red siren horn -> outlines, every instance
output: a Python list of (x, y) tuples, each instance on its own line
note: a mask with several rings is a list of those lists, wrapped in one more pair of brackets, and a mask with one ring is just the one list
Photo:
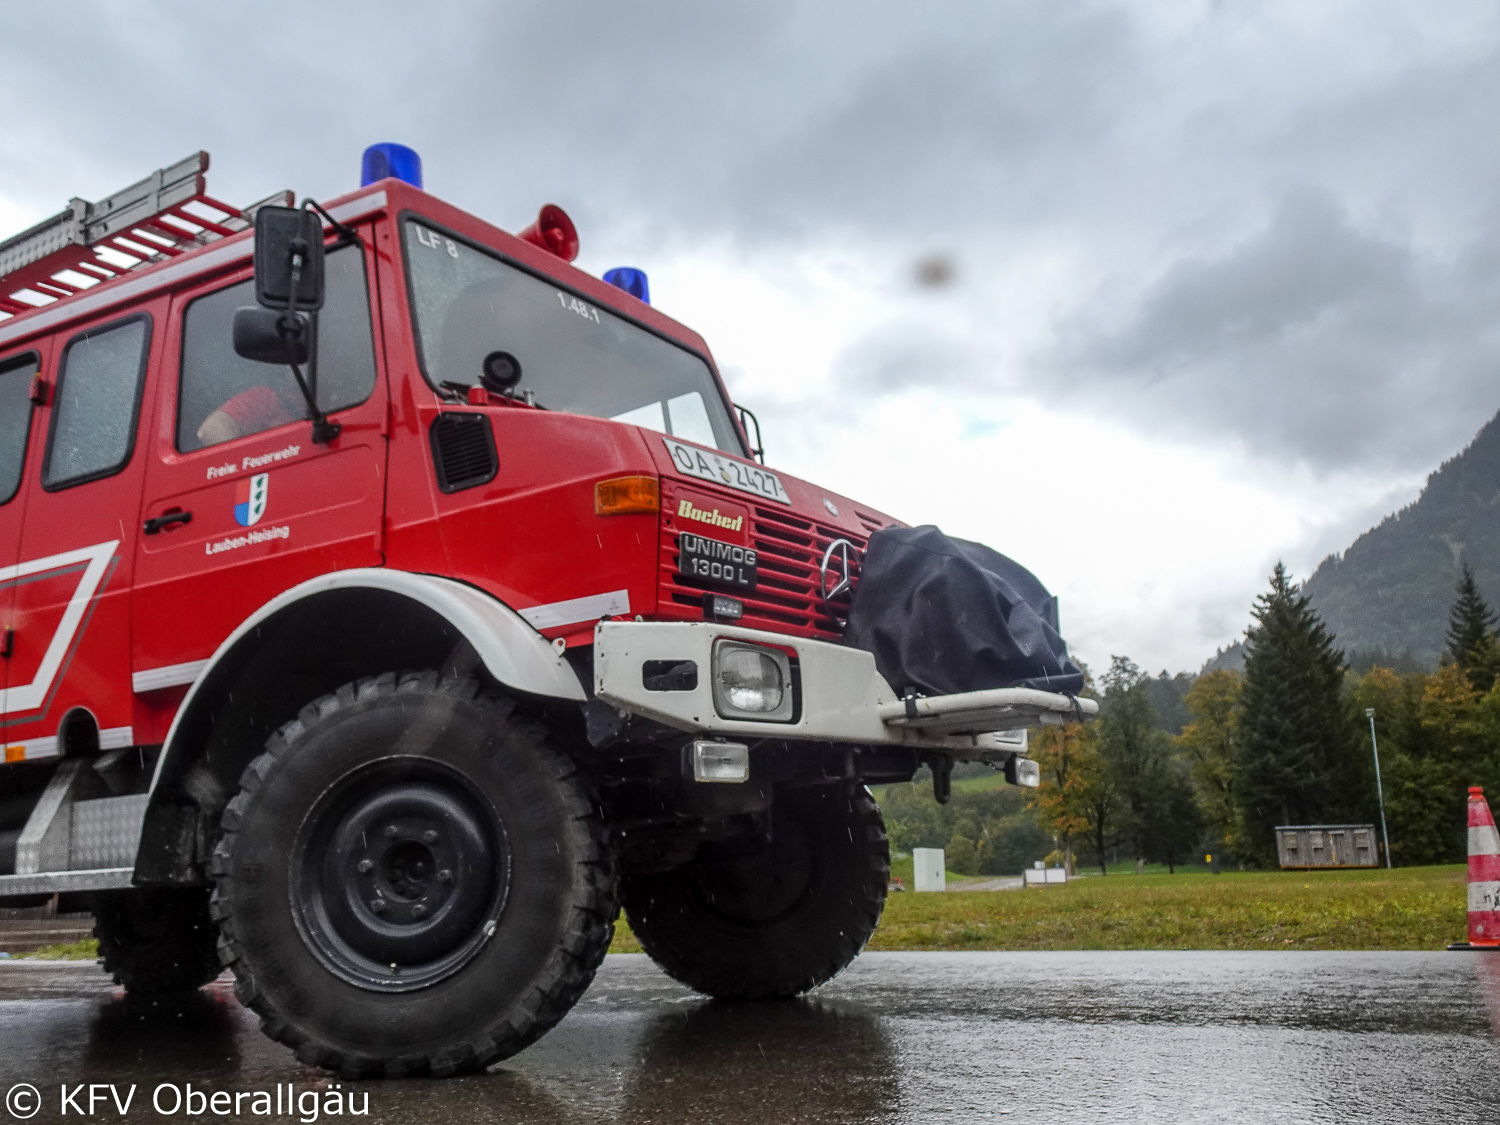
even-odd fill
[(520, 238), (569, 262), (577, 257), (579, 250), (579, 240), (575, 226), (565, 211), (552, 203), (542, 206), (536, 221), (518, 234)]

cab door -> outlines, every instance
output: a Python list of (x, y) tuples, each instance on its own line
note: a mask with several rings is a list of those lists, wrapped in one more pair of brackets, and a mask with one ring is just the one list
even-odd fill
[[(23, 484), (34, 411), (32, 396), (33, 381), (44, 368), (50, 349), (43, 346), (0, 357), (0, 653), (10, 652), (13, 641), (13, 617), (26, 495)], [(0, 758), (8, 762), (43, 756), (42, 751), (51, 747), (10, 740), (8, 733), (3, 739), (5, 749)], [(0, 699), (3, 695), (10, 659), (4, 656), (0, 661)], [(9, 725), (1, 715), (0, 724)]]
[(59, 722), (71, 712), (86, 713), (93, 720), (75, 729), (97, 731), (99, 749), (132, 745), (129, 653), (130, 581), (144, 460), (136, 452), (146, 378), (164, 299), (126, 315), (90, 324), (59, 339), (48, 403), (38, 412), (45, 425), (39, 469), (30, 470), (11, 614), (13, 633), (5, 693), (8, 744), (22, 743), (36, 753), (55, 752)]
[(242, 359), (232, 349), (231, 325), (235, 309), (256, 303), (248, 269), (175, 297), (168, 325), (160, 403), (145, 465), (145, 499), (137, 551), (131, 664), (135, 688), (149, 711), (156, 702), (163, 733), (176, 702), (221, 642), (250, 614), (280, 593), (312, 577), (337, 570), (381, 565), (387, 398), (376, 360), (365, 248), (352, 244), (327, 253), (327, 297), (317, 320), (313, 379), (319, 404), (342, 429), (330, 443), (313, 443), (303, 399), (288, 368)]

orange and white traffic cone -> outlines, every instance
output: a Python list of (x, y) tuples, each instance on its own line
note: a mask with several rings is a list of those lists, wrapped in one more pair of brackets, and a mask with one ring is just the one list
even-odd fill
[(1468, 942), (1449, 945), (1449, 950), (1500, 950), (1500, 836), (1481, 787), (1469, 787), (1468, 812)]

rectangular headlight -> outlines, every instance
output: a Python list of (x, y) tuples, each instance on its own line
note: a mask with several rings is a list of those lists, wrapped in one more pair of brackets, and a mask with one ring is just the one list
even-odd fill
[(749, 773), (748, 746), (744, 744), (701, 740), (692, 742), (692, 767), (694, 781), (706, 783), (742, 783), (748, 781)]
[(1014, 755), (1005, 763), (1005, 772), (1006, 780), (1012, 784), (1027, 787), (1039, 787), (1041, 778), (1040, 769), (1038, 762)]
[(727, 640), (715, 641), (713, 652), (713, 692), (716, 710), (721, 717), (769, 721), (790, 721), (794, 712), (790, 661), (785, 653), (768, 647)]

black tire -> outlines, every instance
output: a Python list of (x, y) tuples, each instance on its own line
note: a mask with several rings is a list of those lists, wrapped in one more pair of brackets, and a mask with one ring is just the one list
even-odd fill
[(94, 906), (94, 936), (98, 940), (100, 961), (106, 973), (133, 995), (146, 996), (190, 992), (215, 979), (222, 971), (217, 951), (217, 928), (209, 912), (209, 891), (198, 889), (140, 889), (100, 895)]
[(858, 955), (873, 932), (883, 909), (889, 876), (889, 849), (879, 808), (863, 786), (850, 793), (840, 784), (796, 789), (777, 789), (773, 800), (771, 842), (751, 852), (704, 858), (664, 873), (627, 875), (622, 881), (622, 901), (631, 928), (649, 956), (671, 976), (699, 992), (723, 999), (763, 999), (796, 996), (832, 979)]
[(235, 971), (238, 998), (260, 1015), (264, 1033), (294, 1049), (300, 1061), (348, 1076), (444, 1075), (477, 1070), (524, 1048), (557, 1023), (586, 991), (612, 939), (617, 906), (614, 865), (603, 825), (572, 762), (548, 744), (546, 727), (519, 714), (514, 699), (482, 691), (476, 683), (422, 672), (363, 679), (311, 704), (278, 732), (242, 775), (240, 792), (227, 805), (213, 865), (222, 960)]

